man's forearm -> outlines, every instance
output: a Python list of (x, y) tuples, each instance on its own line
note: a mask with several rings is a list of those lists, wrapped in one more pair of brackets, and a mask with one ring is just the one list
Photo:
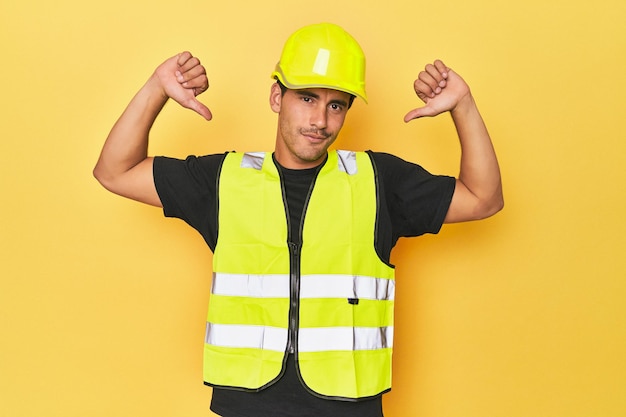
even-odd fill
[(147, 158), (148, 140), (150, 130), (156, 118), (167, 101), (167, 98), (160, 87), (155, 77), (151, 77), (133, 98), (110, 132), (103, 147), (100, 157), (94, 170), (94, 176), (106, 186), (106, 182), (115, 180), (115, 178), (125, 173)]
[(460, 173), (458, 180), (476, 199), (477, 218), (488, 217), (501, 209), (503, 205), (502, 185), (498, 161), (489, 134), (471, 94), (464, 97), (451, 112), (452, 117), (456, 127), (462, 149)]

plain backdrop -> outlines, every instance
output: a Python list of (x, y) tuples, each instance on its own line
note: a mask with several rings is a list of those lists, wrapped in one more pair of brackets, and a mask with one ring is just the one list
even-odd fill
[(104, 2), (24, 0), (0, 1), (0, 417), (72, 417), (209, 416), (210, 388), (202, 386), (201, 357), (211, 272), (211, 255), (200, 236), (180, 220), (164, 219), (160, 210), (114, 196), (100, 187), (90, 174), (107, 133), (125, 106), (159, 63), (182, 50), (190, 50), (205, 63), (212, 87), (200, 98), (215, 114), (210, 123), (170, 102), (154, 127), (149, 153), (177, 157), (218, 152), (272, 150), (277, 119), (268, 106), (271, 73), (287, 36), (302, 25), (325, 21), (339, 23), (359, 40), (366, 54), (369, 103), (355, 102), (337, 144), (342, 149), (387, 151), (419, 163), (433, 173), (457, 175), (460, 152), (449, 115), (403, 123), (404, 114), (421, 104), (412, 91), (412, 83), (425, 64), (439, 57), (468, 81), (490, 130), (502, 168), (506, 205), (502, 212), (487, 221), (445, 226), (439, 235), (401, 240), (392, 256), (397, 268), (397, 300), (393, 390), (384, 399), (386, 417), (622, 417), (626, 408), (626, 221), (626, 136), (624, 132), (626, 85), (626, 1), (529, 0), (522, 2), (455, 0), (444, 2), (385, 1), (243, 2), (112, 0)]

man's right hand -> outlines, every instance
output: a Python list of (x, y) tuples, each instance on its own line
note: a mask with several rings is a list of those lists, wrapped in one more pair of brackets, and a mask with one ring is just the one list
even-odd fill
[(184, 107), (193, 110), (202, 116), (207, 120), (211, 120), (212, 115), (209, 109), (203, 104), (196, 99), (197, 96), (207, 90), (209, 86), (205, 68), (200, 62), (200, 60), (188, 52), (182, 52), (161, 64), (156, 70), (153, 76), (153, 81), (157, 81), (165, 97), (172, 99)]

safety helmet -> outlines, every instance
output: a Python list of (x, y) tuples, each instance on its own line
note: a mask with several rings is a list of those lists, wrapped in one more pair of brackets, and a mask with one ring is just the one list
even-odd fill
[(285, 43), (280, 59), (271, 77), (277, 79), (289, 89), (318, 88), (327, 88), (342, 91), (360, 97), (367, 103), (367, 98), (365, 90), (365, 57), (361, 48), (355, 39), (343, 29), (335, 24), (323, 23), (303, 27), (291, 35)]

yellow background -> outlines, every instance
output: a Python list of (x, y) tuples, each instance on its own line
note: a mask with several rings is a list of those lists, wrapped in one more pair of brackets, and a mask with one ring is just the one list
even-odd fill
[(506, 203), (505, 211), (486, 221), (446, 226), (440, 235), (401, 241), (392, 258), (398, 266), (396, 349), (393, 391), (383, 399), (387, 417), (614, 417), (626, 415), (626, 195), (626, 136), (624, 132), (626, 85), (626, 4), (623, 0), (577, 1), (526, 0), (521, 2), (454, 0), (443, 2), (388, 1), (244, 2), (109, 0), (105, 2), (24, 0), (2, 0), (0, 11), (0, 338), (0, 417), (209, 416), (210, 391), (201, 381), (201, 354), (212, 257), (199, 235), (180, 221), (163, 219), (160, 210), (110, 195), (90, 175), (108, 131), (134, 93), (162, 60), (186, 48), (196, 53), (207, 67), (212, 87), (201, 99), (214, 111), (211, 123), (170, 103), (155, 126), (150, 152), (180, 157), (231, 150), (264, 150), (273, 148), (275, 117), (267, 105), (271, 72), (287, 35), (304, 24), (328, 20), (342, 25), (359, 40), (368, 57), (369, 104), (355, 103), (339, 141), (339, 148), (384, 150), (418, 162), (434, 173), (457, 174), (459, 151), (449, 116), (403, 124), (403, 114), (419, 104), (412, 92), (412, 82), (425, 63), (441, 57), (468, 81), (490, 129), (502, 166)]

